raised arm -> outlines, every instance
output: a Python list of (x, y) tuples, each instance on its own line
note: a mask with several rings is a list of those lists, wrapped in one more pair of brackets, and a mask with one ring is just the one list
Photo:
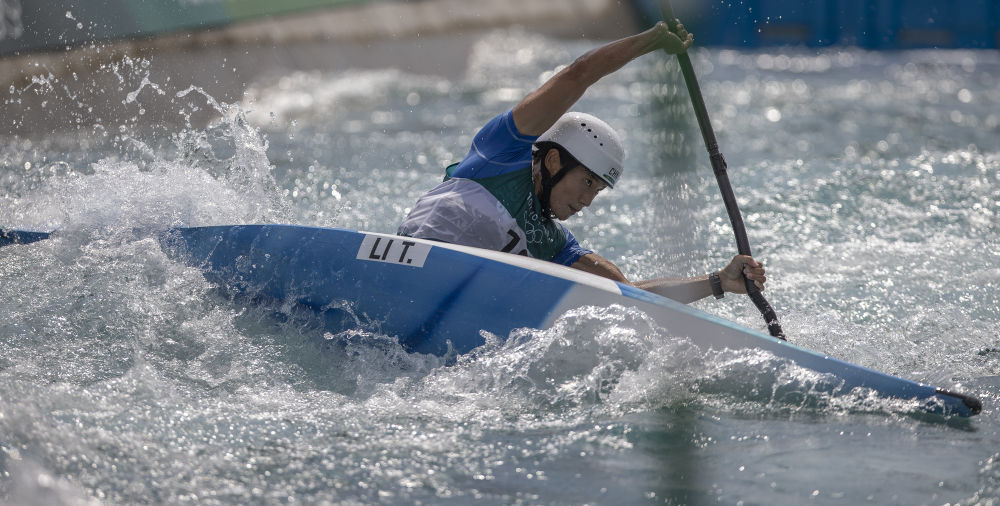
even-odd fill
[(642, 55), (662, 48), (672, 54), (683, 52), (691, 46), (693, 38), (678, 22), (677, 33), (671, 32), (665, 23), (659, 22), (654, 27), (635, 35), (612, 42), (588, 52), (577, 59), (524, 98), (513, 110), (513, 118), (518, 131), (525, 135), (539, 135), (549, 129), (582, 95), (587, 89), (601, 78), (618, 70), (632, 60)]

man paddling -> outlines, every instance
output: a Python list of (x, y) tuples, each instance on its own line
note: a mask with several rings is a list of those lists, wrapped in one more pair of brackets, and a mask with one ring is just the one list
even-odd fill
[(591, 204), (601, 190), (612, 188), (623, 172), (624, 149), (618, 134), (606, 122), (588, 114), (568, 111), (590, 86), (639, 56), (662, 49), (674, 55), (688, 50), (694, 38), (678, 23), (674, 33), (662, 21), (647, 31), (610, 43), (584, 54), (528, 95), (513, 108), (492, 119), (475, 136), (470, 151), (464, 160), (446, 169), (445, 181), (421, 197), (399, 228), (398, 234), (496, 250), (541, 258), (632, 285), (686, 303), (712, 295), (721, 298), (725, 292), (746, 293), (743, 274), (763, 289), (766, 280), (764, 266), (749, 256), (736, 256), (723, 270), (695, 278), (659, 278), (631, 283), (613, 263), (581, 245), (561, 222)]

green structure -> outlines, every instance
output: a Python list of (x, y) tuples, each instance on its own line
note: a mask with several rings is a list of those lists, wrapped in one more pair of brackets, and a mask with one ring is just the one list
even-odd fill
[(375, 0), (284, 0), (279, 2), (271, 0), (100, 0), (85, 2), (69, 0), (54, 0), (42, 2), (17, 0), (0, 0), (0, 56), (45, 50), (56, 50), (89, 42), (154, 36), (166, 33), (217, 27), (252, 19), (287, 14), (305, 10), (379, 1)]

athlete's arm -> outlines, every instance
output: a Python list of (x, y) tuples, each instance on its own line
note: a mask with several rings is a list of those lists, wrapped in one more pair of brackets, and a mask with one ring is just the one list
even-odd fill
[(524, 135), (539, 135), (549, 129), (582, 95), (589, 87), (603, 77), (616, 71), (632, 60), (642, 55), (662, 48), (672, 54), (684, 52), (691, 46), (693, 38), (678, 22), (677, 33), (671, 32), (665, 23), (659, 22), (653, 28), (635, 35), (610, 43), (586, 53), (558, 72), (537, 89), (527, 95), (513, 110), (513, 118), (518, 132)]
[[(577, 260), (571, 267), (598, 275), (667, 297), (682, 303), (691, 303), (713, 294), (708, 275), (690, 278), (659, 278), (631, 283), (612, 262), (594, 253), (590, 253)], [(738, 255), (719, 273), (724, 292), (744, 294), (747, 290), (743, 281), (743, 274), (753, 281), (763, 291), (766, 280), (765, 268), (750, 256)]]
[(620, 270), (613, 263), (606, 259), (595, 253), (588, 253), (569, 266), (577, 269), (611, 279), (620, 282), (630, 284), (628, 280)]

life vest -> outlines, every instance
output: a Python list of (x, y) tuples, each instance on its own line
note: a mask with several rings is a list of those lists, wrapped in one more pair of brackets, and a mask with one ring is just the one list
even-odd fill
[(397, 230), (400, 235), (429, 239), (552, 260), (563, 250), (567, 242), (567, 232), (560, 224), (541, 215), (541, 205), (534, 189), (530, 166), (500, 175), (483, 178), (452, 178), (449, 174), (454, 165), (448, 168), (445, 181), (419, 198), (415, 206)]

